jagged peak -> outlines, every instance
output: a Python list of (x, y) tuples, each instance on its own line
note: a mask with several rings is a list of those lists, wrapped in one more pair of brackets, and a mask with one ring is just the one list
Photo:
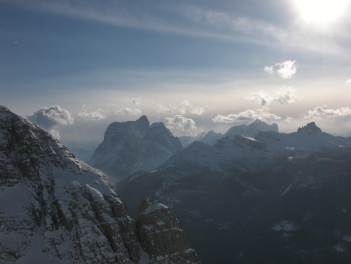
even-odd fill
[(139, 119), (136, 120), (137, 123), (144, 123), (150, 125), (150, 123), (146, 115), (142, 115)]
[(266, 122), (259, 119), (256, 119), (256, 120), (252, 122), (249, 126), (254, 127), (258, 127), (263, 126), (270, 127), (275, 130), (278, 130), (278, 125), (275, 123), (270, 124)]
[(311, 122), (306, 125), (299, 128), (297, 132), (301, 134), (306, 134), (313, 135), (322, 133), (322, 130), (317, 126), (315, 122)]
[(259, 125), (263, 124), (268, 125), (267, 123), (259, 119), (255, 119), (250, 125)]

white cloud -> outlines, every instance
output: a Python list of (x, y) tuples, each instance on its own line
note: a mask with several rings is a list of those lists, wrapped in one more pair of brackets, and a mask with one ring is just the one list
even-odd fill
[(58, 130), (58, 126), (64, 126), (71, 125), (74, 123), (74, 119), (68, 110), (65, 109), (58, 105), (54, 106), (48, 107), (46, 107), (37, 111), (27, 118), (30, 120), (34, 123), (46, 130), (54, 137), (58, 139), (60, 138), (60, 135)]
[(291, 79), (297, 72), (297, 65), (295, 60), (285, 60), (287, 61), (280, 62), (270, 66), (265, 66), (264, 69), (265, 72), (271, 75), (276, 75), (283, 79)]
[(277, 92), (271, 95), (266, 93), (262, 91), (259, 92), (250, 97), (249, 98), (249, 99), (257, 101), (261, 106), (264, 106), (269, 105), (273, 103), (278, 103), (283, 105), (288, 104), (294, 103), (296, 99), (296, 90), (290, 87), (287, 88), (278, 90)]
[(201, 115), (203, 114), (205, 110), (204, 109), (203, 107), (193, 105), (187, 100), (183, 100), (179, 105), (177, 108), (179, 109), (180, 114), (185, 115), (183, 114)]
[(182, 115), (176, 115), (172, 117), (166, 117), (165, 120), (165, 125), (176, 134), (179, 135), (194, 135), (196, 134), (198, 129), (194, 120), (190, 118), (188, 118)]
[(83, 104), (83, 106), (79, 113), (78, 111), (77, 117), (82, 120), (87, 121), (97, 121), (102, 120), (106, 118), (106, 116), (101, 109), (90, 110), (85, 106)]
[(275, 73), (274, 66), (265, 66), (264, 69), (265, 72), (271, 75), (275, 75), (273, 74)]
[(346, 85), (351, 86), (351, 79), (347, 79), (349, 80), (346, 80), (345, 84), (346, 82)]
[[(233, 15), (232, 10), (220, 11), (214, 9), (188, 3), (173, 4), (169, 5), (161, 3), (155, 5), (151, 3), (148, 9), (141, 13), (139, 8), (134, 8), (133, 5), (126, 6), (116, 1), (108, 1), (106, 4), (97, 6), (91, 1), (86, 1), (78, 0), (74, 1), (64, 0), (59, 1), (51, 0), (5, 0), (12, 3), (16, 3), (22, 7), (37, 9), (72, 17), (96, 21), (118, 27), (126, 27), (178, 34), (194, 37), (211, 38), (223, 41), (244, 42), (252, 43), (265, 46), (271, 48), (278, 48), (288, 50), (305, 50), (317, 52), (324, 54), (326, 53), (344, 55), (348, 50), (348, 46), (340, 44), (334, 36), (319, 34), (314, 34), (310, 31), (303, 31), (298, 25), (285, 27), (280, 24), (274, 24), (269, 21), (249, 16), (243, 16)], [(161, 12), (153, 12), (162, 9), (173, 17), (178, 17), (170, 21), (169, 16), (163, 16)]]
[(118, 110), (117, 110), (116, 114), (120, 114), (126, 116), (140, 116), (142, 114), (142, 110), (138, 108), (128, 107), (124, 107), (126, 108), (122, 108)]
[(308, 111), (307, 115), (305, 117), (306, 119), (313, 120), (333, 119), (338, 118), (351, 118), (351, 109), (350, 107), (330, 108), (328, 106), (324, 105), (325, 106), (318, 106)]
[(275, 114), (269, 112), (263, 109), (251, 109), (237, 113), (234, 113), (226, 115), (219, 115), (215, 116), (212, 120), (214, 123), (225, 124), (232, 124), (237, 125), (246, 124), (251, 122), (257, 119), (270, 123), (276, 122), (281, 120), (281, 117)]
[(189, 102), (189, 100), (184, 100), (180, 102), (180, 103), (172, 105), (167, 105), (161, 104), (157, 105), (157, 107), (156, 111), (160, 113), (174, 114), (187, 115), (194, 115), (199, 116), (204, 114), (205, 110), (205, 108), (200, 106), (194, 105)]

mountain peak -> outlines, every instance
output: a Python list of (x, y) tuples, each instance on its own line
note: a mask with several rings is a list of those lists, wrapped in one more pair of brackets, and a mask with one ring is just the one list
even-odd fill
[(304, 126), (299, 128), (297, 132), (301, 134), (314, 135), (322, 133), (322, 130), (317, 126), (315, 122), (311, 122)]
[(0, 120), (4, 119), (4, 118), (9, 116), (14, 115), (7, 107), (0, 105)]
[(142, 115), (139, 119), (136, 120), (136, 122), (145, 122), (149, 123), (149, 121), (146, 115)]
[(138, 118), (135, 122), (138, 128), (143, 129), (148, 129), (150, 127), (150, 123), (146, 115), (141, 116), (139, 119)]
[(250, 127), (254, 127), (266, 130), (267, 128), (268, 130), (271, 129), (273, 131), (278, 132), (279, 128), (278, 130), (278, 125), (275, 123), (269, 124), (259, 119), (256, 119), (256, 120), (252, 122), (249, 126)]
[(267, 124), (267, 123), (259, 119), (254, 120), (251, 124), (252, 125), (256, 125)]
[(177, 152), (182, 148), (181, 144), (164, 125), (163, 123), (153, 123), (151, 126), (145, 114), (135, 121), (120, 122), (111, 124), (105, 132), (104, 140), (95, 151), (90, 161), (95, 166), (111, 176), (111, 179), (117, 180), (121, 178), (126, 177), (138, 171), (151, 170), (156, 168)]
[(256, 135), (260, 132), (264, 132), (269, 131), (278, 132), (279, 130), (278, 125), (274, 123), (272, 124), (271, 125), (259, 119), (257, 119), (251, 123), (247, 125), (243, 125), (235, 126), (231, 128), (226, 132), (225, 137), (228, 137), (233, 138), (238, 135), (252, 137), (256, 137)]

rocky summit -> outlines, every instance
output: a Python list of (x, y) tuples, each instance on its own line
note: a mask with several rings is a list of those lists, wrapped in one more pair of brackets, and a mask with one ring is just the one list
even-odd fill
[(163, 123), (156, 123), (150, 124), (146, 116), (143, 116), (136, 121), (120, 122), (113, 122), (107, 129), (103, 141), (98, 147), (92, 157), (90, 163), (94, 166), (100, 169), (111, 176), (113, 180), (117, 181), (130, 175), (138, 171), (148, 171), (156, 168), (173, 155), (183, 148), (178, 138), (174, 137), (170, 131), (165, 127)]
[[(184, 240), (178, 239), (184, 235), (180, 228), (176, 233), (164, 231), (164, 235), (154, 236), (144, 233), (149, 219), (143, 214), (135, 221), (129, 216), (125, 205), (110, 187), (106, 176), (101, 172), (80, 161), (64, 146), (54, 139), (46, 132), (25, 119), (14, 114), (4, 107), (0, 107), (0, 248), (0, 263), (32, 264), (37, 263), (71, 264), (93, 264), (172, 263), (176, 264), (191, 263), (200, 263), (193, 250), (187, 248)], [(163, 222), (165, 227), (175, 227), (176, 217), (169, 217), (170, 212), (166, 210), (158, 210), (156, 215), (152, 214), (153, 225)], [(178, 250), (184, 250), (184, 255), (165, 246), (170, 245), (175, 241)]]

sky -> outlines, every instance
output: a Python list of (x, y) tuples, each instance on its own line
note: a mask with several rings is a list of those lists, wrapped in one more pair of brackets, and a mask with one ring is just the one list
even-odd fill
[(289, 132), (311, 121), (315, 121), (326, 131), (340, 135), (351, 135), (351, 38), (349, 31), (351, 20), (351, 0), (193, 0), (170, 1), (166, 0), (74, 0), (0, 0), (0, 103), (37, 123), (65, 142), (100, 141), (108, 124), (114, 121), (134, 120), (143, 115), (147, 115), (151, 122), (163, 122), (177, 135), (195, 135), (209, 130), (224, 131), (231, 126), (249, 123), (257, 118), (270, 123), (277, 122), (283, 132)]

